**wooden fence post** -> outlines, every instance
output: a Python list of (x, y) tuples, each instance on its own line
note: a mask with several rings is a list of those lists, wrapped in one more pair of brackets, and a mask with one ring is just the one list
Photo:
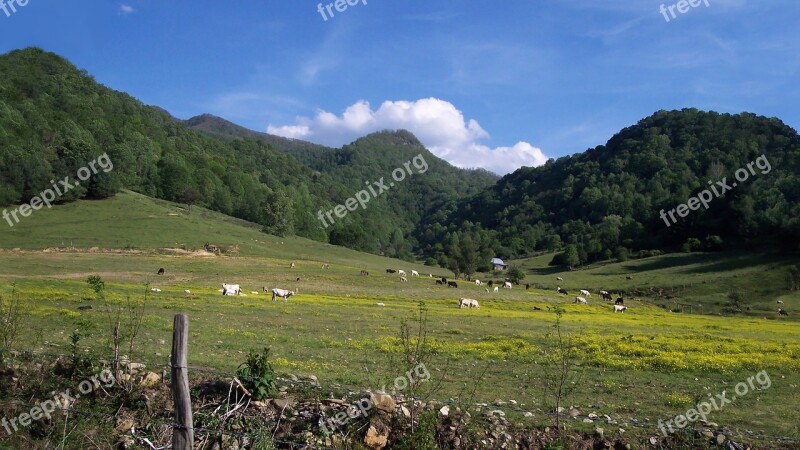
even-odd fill
[(188, 316), (184, 314), (177, 314), (174, 318), (171, 363), (172, 393), (176, 425), (173, 431), (172, 450), (193, 450), (194, 435), (191, 400), (189, 387), (187, 362), (188, 358)]

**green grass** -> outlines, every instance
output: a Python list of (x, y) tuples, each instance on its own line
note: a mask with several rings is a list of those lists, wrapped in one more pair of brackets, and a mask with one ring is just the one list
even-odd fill
[[(81, 342), (96, 354), (109, 355), (106, 308), (145, 296), (145, 282), (163, 292), (147, 293), (144, 325), (133, 358), (161, 366), (168, 361), (173, 314), (186, 311), (190, 317), (190, 364), (196, 368), (212, 368), (233, 372), (250, 350), (271, 346), (276, 371), (317, 376), (323, 384), (375, 389), (401, 375), (387, 363), (386, 351), (393, 349), (401, 320), (413, 316), (419, 300), (429, 307), (430, 336), (438, 353), (429, 371), (444, 383), (437, 397), (488, 402), (513, 399), (535, 414), (533, 424), (548, 425), (540, 382), (555, 315), (547, 309), (558, 303), (565, 307), (564, 328), (578, 342), (585, 375), (567, 404), (613, 417), (630, 434), (655, 435), (654, 425), (640, 429), (629, 425), (631, 418), (652, 423), (686, 413), (685, 399), (704, 399), (766, 369), (773, 386), (742, 398), (708, 417), (740, 435), (748, 430), (775, 436), (799, 436), (800, 330), (795, 315), (777, 319), (775, 302), (780, 298), (789, 312), (799, 311), (800, 295), (783, 289), (783, 271), (793, 260), (769, 255), (725, 254), (673, 255), (615, 264), (607, 263), (568, 273), (548, 268), (550, 254), (522, 261), (530, 282), (541, 288), (528, 290), (518, 287), (491, 295), (472, 283), (461, 282), (458, 290), (437, 286), (426, 276), (402, 283), (385, 268), (417, 269), (421, 274), (450, 275), (444, 270), (361, 253), (299, 238), (268, 236), (246, 223), (197, 208), (190, 214), (176, 205), (125, 192), (108, 201), (83, 201), (36, 213), (12, 229), (3, 228), (0, 244), (0, 293), (7, 297), (14, 283), (29, 313), (17, 346), (45, 352), (67, 352), (71, 331), (81, 329), (87, 337)], [(640, 295), (626, 295), (627, 313), (615, 314), (594, 293), (588, 306), (579, 306), (554, 293), (556, 284), (573, 291), (671, 289), (677, 299)], [(749, 311), (733, 317), (718, 316), (731, 289), (743, 291)], [(207, 242), (223, 246), (240, 245), (240, 257), (204, 256), (192, 252)], [(286, 305), (252, 293), (265, 286), (298, 290)], [(108, 303), (96, 302), (84, 279), (91, 274), (101, 274), (108, 290)], [(701, 304), (704, 315), (668, 312), (664, 307), (675, 302)], [(241, 284), (248, 297), (222, 297), (217, 291), (223, 282)], [(481, 309), (458, 310), (458, 297), (478, 298)], [(463, 396), (464, 386), (478, 385), (474, 398)], [(78, 311), (78, 305), (93, 304), (92, 311)], [(614, 436), (618, 427), (607, 426), (606, 436)], [(586, 424), (569, 421), (571, 427), (589, 429)], [(166, 268), (166, 276), (156, 276), (158, 267)], [(478, 279), (500, 279), (482, 273)]]

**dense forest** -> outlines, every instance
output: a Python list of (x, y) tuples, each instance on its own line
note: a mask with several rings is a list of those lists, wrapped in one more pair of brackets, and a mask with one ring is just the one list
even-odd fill
[[(564, 250), (554, 258), (554, 264), (573, 267), (592, 261), (654, 255), (671, 251), (719, 250), (744, 247), (765, 246), (787, 250), (800, 250), (800, 139), (797, 132), (776, 119), (747, 114), (730, 115), (687, 109), (680, 111), (661, 111), (616, 134), (607, 143), (582, 153), (549, 161), (539, 168), (523, 168), (503, 178), (494, 186), (460, 204), (458, 210), (449, 217), (447, 226), (435, 229), (424, 242), (430, 245), (468, 235), (482, 246), (492, 246), (500, 254), (512, 257), (539, 251)], [(661, 210), (670, 211), (712, 185), (722, 193), (725, 189), (716, 182), (724, 180), (730, 190), (695, 210), (674, 222), (661, 218)], [(744, 167), (748, 178), (737, 183), (736, 171)]]
[[(800, 137), (780, 120), (748, 114), (729, 115), (692, 109), (659, 112), (616, 134), (604, 145), (533, 168), (523, 168), (500, 179), (487, 171), (458, 169), (429, 153), (411, 133), (402, 130), (374, 133), (338, 149), (251, 131), (208, 114), (182, 121), (157, 108), (100, 85), (91, 76), (55, 54), (32, 48), (0, 55), (0, 206), (27, 202), (55, 179), (61, 179), (106, 152), (114, 163), (114, 171), (99, 174), (60, 200), (66, 202), (81, 198), (107, 198), (124, 188), (162, 199), (203, 206), (260, 224), (267, 233), (296, 235), (393, 257), (420, 258), (465, 274), (487, 268), (490, 257), (516, 258), (542, 251), (557, 252), (552, 263), (572, 267), (594, 261), (646, 256), (672, 251), (716, 250), (761, 245), (797, 250), (800, 236)], [(392, 171), (418, 156), (424, 158), (428, 170), (409, 177), (326, 229), (317, 214), (342, 204), (369, 183), (391, 176)], [(710, 204), (668, 225), (659, 212), (672, 210), (723, 177), (733, 182), (735, 171), (764, 155), (771, 170), (760, 170)]]
[[(271, 142), (257, 133), (243, 138), (213, 137), (192, 129), (199, 121), (180, 122), (160, 108), (147, 106), (130, 96), (99, 85), (90, 75), (54, 54), (33, 48), (11, 52), (0, 57), (0, 206), (26, 202), (50, 185), (49, 180), (63, 178), (105, 152), (114, 163), (114, 170), (94, 176), (89, 183), (59, 200), (66, 202), (79, 198), (106, 198), (125, 188), (158, 198), (200, 205), (263, 225), (266, 232), (282, 235), (294, 234), (390, 256), (411, 258), (416, 242), (411, 234), (420, 217), (444, 204), (450, 204), (493, 184), (498, 178), (484, 171), (459, 170), (429, 153), (412, 135), (404, 131), (376, 133), (341, 149), (318, 152), (325, 147), (274, 137)], [(430, 167), (427, 176), (412, 177), (392, 189), (392, 193), (371, 201), (368, 210), (353, 213), (327, 230), (317, 218), (317, 210), (331, 208), (363, 189), (364, 182), (390, 176), (391, 171), (421, 153)]]

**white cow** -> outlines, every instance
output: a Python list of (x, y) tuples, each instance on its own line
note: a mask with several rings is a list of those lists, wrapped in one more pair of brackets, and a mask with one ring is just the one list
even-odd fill
[(482, 286), (482, 282), (481, 281), (476, 279), (475, 282), (476, 285), (481, 286)]
[(259, 294), (258, 291), (251, 291), (251, 295), (257, 295)]
[(406, 276), (406, 272), (403, 270), (398, 270), (397, 273), (401, 276)]
[(589, 291), (587, 290), (582, 290), (584, 289), (580, 290), (581, 295), (583, 295), (585, 297), (590, 297), (591, 295)]
[(624, 313), (624, 312), (627, 308), (626, 306), (622, 305), (614, 305), (614, 310), (615, 314), (617, 312)]
[(462, 298), (460, 299), (459, 300), (459, 307), (462, 308), (479, 308), (479, 304), (477, 300), (474, 299)]
[(576, 297), (575, 299), (575, 303), (582, 304), (588, 304), (586, 299), (582, 297)]
[(401, 276), (400, 279), (401, 282), (408, 282), (408, 280), (405, 276)]
[(414, 270), (412, 270), (411, 273), (412, 276), (414, 276), (418, 277), (419, 275), (418, 271)]
[(558, 282), (559, 281), (563, 281), (563, 278), (561, 277), (557, 277)]
[(490, 292), (489, 288), (487, 288), (485, 289), (486, 293), (490, 293)]
[(187, 289), (183, 291), (187, 294), (190, 294), (191, 292), (191, 291)]
[(375, 304), (380, 307), (385, 307), (385, 304), (383, 303), (379, 303), (381, 302)]
[(285, 304), (288, 300), (288, 296), (289, 297), (295, 294), (294, 291), (291, 291), (275, 288), (271, 290), (272, 294), (272, 301), (276, 301), (277, 296), (278, 297), (283, 297)]
[(498, 291), (499, 293), (499, 287), (495, 286), (493, 292), (497, 293)]
[(503, 283), (503, 287), (506, 288), (511, 289), (512, 287), (512, 283), (507, 281)]
[(161, 289), (157, 288), (151, 288), (151, 291), (154, 292), (161, 292)]
[(222, 286), (223, 290), (222, 294), (225, 295), (230, 296), (239, 294), (241, 290), (240, 285), (236, 284), (224, 284), (223, 282)]

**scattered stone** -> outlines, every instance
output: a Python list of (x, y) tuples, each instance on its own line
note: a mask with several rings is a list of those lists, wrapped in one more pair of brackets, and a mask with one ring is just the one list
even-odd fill
[(449, 416), (449, 412), (450, 410), (449, 406), (445, 405), (439, 411), (439, 412), (442, 417), (446, 417)]
[(595, 430), (595, 434), (601, 439), (604, 439), (604, 429), (599, 427), (598, 426)]
[(717, 435), (716, 438), (717, 445), (721, 446), (727, 441), (727, 437), (723, 434), (721, 433)]
[(522, 415), (525, 417), (534, 417), (534, 414), (531, 412), (526, 412)]
[(142, 378), (139, 383), (139, 385), (146, 388), (156, 386), (161, 380), (161, 376), (153, 372), (147, 372)]
[(372, 393), (371, 398), (372, 404), (378, 409), (387, 413), (391, 413), (395, 411), (396, 407), (396, 403), (390, 395), (386, 394), (376, 393)]
[(371, 425), (368, 430), (365, 437), (364, 441), (367, 446), (372, 449), (378, 450), (382, 449), (387, 445), (388, 439), (388, 430), (386, 430), (382, 433), (378, 432), (377, 428), (373, 425)]

